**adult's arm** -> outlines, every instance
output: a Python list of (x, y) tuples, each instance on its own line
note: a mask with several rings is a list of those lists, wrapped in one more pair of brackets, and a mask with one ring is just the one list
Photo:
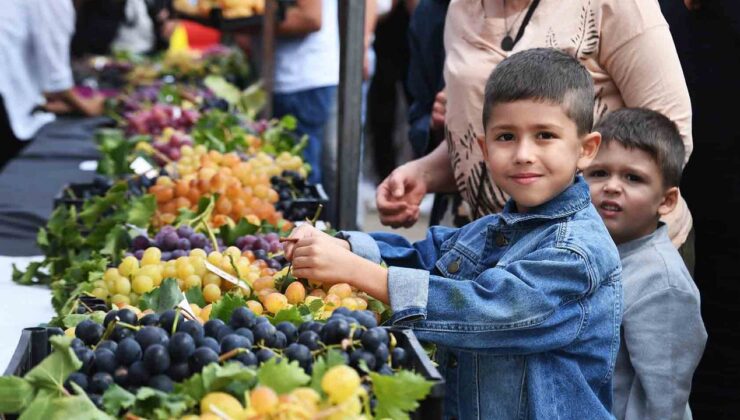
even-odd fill
[(600, 60), (618, 88), (626, 106), (648, 108), (662, 113), (677, 124), (685, 146), (684, 165), (688, 160), (693, 148), (691, 125), (692, 117), (691, 103), (686, 83), (676, 49), (667, 24), (660, 11), (658, 1), (620, 0), (611, 3), (614, 10), (609, 11), (609, 15), (605, 15), (602, 29), (601, 50)]
[(68, 1), (48, 0), (29, 0), (31, 9), (30, 13), (34, 25), (31, 31), (34, 47), (33, 52), (38, 66), (37, 73), (42, 91), (46, 93), (61, 92), (72, 88), (74, 84), (70, 61), (70, 46), (75, 24), (75, 13), (72, 3)]
[[(277, 34), (281, 36), (304, 36), (310, 33), (321, 30), (322, 20), (322, 0), (297, 0), (294, 6), (287, 8), (284, 20), (277, 26)], [(332, 0), (323, 0), (327, 2)]]

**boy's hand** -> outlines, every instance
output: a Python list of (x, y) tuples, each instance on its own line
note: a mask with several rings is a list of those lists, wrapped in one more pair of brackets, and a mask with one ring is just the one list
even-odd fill
[(348, 250), (350, 249), (348, 242), (334, 237), (308, 224), (304, 224), (294, 229), (289, 236), (289, 241), (284, 244), (285, 255), (288, 260), (292, 260), (294, 251), (298, 242), (302, 239), (315, 237), (322, 238), (335, 243), (336, 245)]
[(324, 233), (323, 235), (303, 236), (292, 246), (289, 258), (292, 262), (293, 275), (298, 278), (305, 278), (329, 284), (342, 283), (352, 283), (357, 273), (358, 264), (365, 260), (355, 255), (347, 248), (338, 243), (336, 239)]

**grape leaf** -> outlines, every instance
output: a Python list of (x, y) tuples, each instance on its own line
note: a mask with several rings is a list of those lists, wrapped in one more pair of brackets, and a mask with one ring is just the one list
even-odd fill
[(278, 362), (276, 358), (272, 358), (260, 366), (257, 374), (260, 384), (270, 387), (278, 394), (285, 394), (290, 392), (294, 389), (306, 385), (311, 379), (299, 365), (297, 361), (288, 362), (288, 359), (283, 359)]
[(240, 93), (239, 89), (235, 86), (226, 81), (223, 77), (210, 75), (205, 78), (204, 85), (215, 95), (227, 101), (230, 105), (234, 105), (239, 101)]
[(111, 228), (105, 236), (105, 245), (100, 251), (101, 254), (110, 256), (114, 258), (117, 258), (121, 251), (127, 248), (129, 238), (124, 225), (117, 224)]
[(75, 327), (81, 322), (86, 319), (90, 319), (97, 323), (102, 324), (105, 317), (106, 313), (102, 311), (94, 311), (93, 313), (79, 314), (71, 314), (64, 316), (62, 321), (65, 328)]
[(172, 418), (179, 418), (188, 408), (191, 404), (190, 400), (187, 396), (176, 393), (166, 393), (147, 387), (141, 387), (136, 394), (136, 399), (131, 410), (135, 414), (141, 417), (160, 420), (164, 420)]
[(121, 410), (125, 410), (131, 407), (136, 400), (135, 395), (116, 384), (112, 384), (105, 392), (103, 396), (103, 405), (107, 413), (114, 416), (118, 416)]
[(320, 394), (324, 394), (321, 385), (321, 381), (326, 371), (335, 366), (345, 364), (345, 360), (339, 351), (334, 349), (329, 349), (325, 355), (318, 358), (316, 362), (314, 363), (312, 372), (311, 387)]
[(126, 204), (126, 193), (127, 187), (126, 183), (119, 182), (109, 189), (103, 197), (94, 197), (86, 201), (81, 212), (80, 211), (79, 217), (87, 228), (91, 228), (97, 223), (99, 223), (104, 213), (110, 210), (117, 205), (122, 205)]
[(18, 420), (32, 420), (45, 419), (48, 415), (49, 408), (54, 397), (57, 393), (47, 389), (40, 389), (33, 400), (21, 414)]
[(256, 373), (254, 369), (242, 366), (240, 363), (232, 362), (222, 366), (218, 364), (211, 364), (205, 367), (201, 373), (191, 376), (188, 380), (176, 385), (176, 392), (187, 396), (193, 400), (198, 401), (209, 392), (215, 392), (224, 390), (237, 385), (244, 389), (249, 389), (254, 385), (256, 378)]
[(55, 350), (39, 364), (27, 373), (24, 377), (32, 386), (49, 390), (61, 394), (64, 382), (70, 374), (78, 369), (82, 366), (82, 362), (77, 358), (74, 352), (70, 347), (72, 337), (60, 336), (52, 336), (50, 341)]
[(0, 379), (0, 413), (18, 413), (31, 403), (35, 395), (34, 389), (29, 382), (22, 378), (14, 376), (2, 376)]
[(297, 306), (292, 306), (292, 307), (285, 309), (280, 310), (273, 318), (269, 318), (272, 324), (276, 325), (282, 322), (288, 321), (296, 325), (299, 325), (304, 322), (304, 320)]
[(149, 194), (146, 194), (132, 201), (131, 206), (128, 210), (127, 215), (127, 222), (140, 227), (144, 227), (148, 226), (150, 219), (154, 215), (156, 208), (156, 200), (154, 196)]
[(232, 227), (227, 224), (220, 227), (219, 231), (219, 235), (223, 240), (226, 245), (234, 245), (239, 237), (255, 233), (259, 230), (260, 226), (249, 223), (245, 218), (242, 218), (236, 225)]
[(202, 291), (201, 287), (198, 286), (189, 288), (186, 292), (185, 295), (189, 303), (197, 305), (202, 308), (207, 305), (206, 304)]
[(76, 394), (73, 396), (65, 396), (54, 398), (49, 406), (49, 413), (43, 418), (49, 418), (53, 420), (65, 420), (71, 418), (78, 418), (94, 420), (111, 420), (113, 419), (104, 412), (99, 410), (89, 398), (84, 390), (76, 383), (71, 384)]
[(147, 309), (151, 309), (156, 312), (160, 313), (175, 307), (182, 301), (184, 296), (179, 287), (177, 280), (173, 278), (165, 278), (158, 288), (154, 288), (152, 291), (146, 293), (140, 297), (139, 304), (139, 308), (143, 310)]
[(227, 293), (217, 302), (213, 304), (209, 320), (210, 319), (220, 319), (228, 324), (230, 320), (231, 315), (234, 310), (239, 307), (246, 306), (246, 302), (244, 298), (238, 295), (231, 293)]
[(391, 376), (383, 375), (373, 372), (369, 374), (372, 381), (372, 388), (377, 400), (377, 404), (375, 408), (375, 413), (378, 418), (409, 419), (408, 413), (419, 407), (419, 401), (425, 398), (433, 386), (432, 382), (425, 379), (420, 375), (410, 371), (402, 370)]

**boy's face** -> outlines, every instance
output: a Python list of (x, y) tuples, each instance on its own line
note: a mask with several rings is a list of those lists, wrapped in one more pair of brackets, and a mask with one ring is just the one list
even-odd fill
[(675, 207), (678, 197), (678, 188), (664, 188), (661, 171), (656, 162), (647, 152), (634, 148), (627, 148), (616, 141), (612, 141), (607, 145), (603, 146), (591, 164), (585, 171), (585, 177), (590, 187), (592, 202), (604, 221), (615, 243), (620, 244), (648, 235), (655, 231), (659, 217), (669, 212)]
[(567, 115), (561, 105), (531, 100), (519, 100), (493, 106), (486, 130), (485, 142), (481, 147), (493, 179), (500, 188), (515, 200), (519, 212), (525, 212), (552, 199), (566, 189), (573, 181), (577, 168), (585, 168), (596, 154), (600, 141), (600, 134), (590, 133), (582, 137), (578, 136), (576, 124)]

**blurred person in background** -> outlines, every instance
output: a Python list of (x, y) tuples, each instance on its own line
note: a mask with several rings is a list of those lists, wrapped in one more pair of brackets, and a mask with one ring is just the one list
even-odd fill
[(75, 11), (71, 0), (6, 0), (0, 8), (0, 93), (0, 143), (2, 150), (0, 157), (0, 167), (17, 155), (27, 142), (32, 139), (43, 126), (54, 120), (54, 113), (76, 112), (88, 116), (100, 115), (103, 111), (104, 98), (100, 95), (84, 99), (73, 91), (74, 84), (70, 63), (70, 43), (75, 27)]

